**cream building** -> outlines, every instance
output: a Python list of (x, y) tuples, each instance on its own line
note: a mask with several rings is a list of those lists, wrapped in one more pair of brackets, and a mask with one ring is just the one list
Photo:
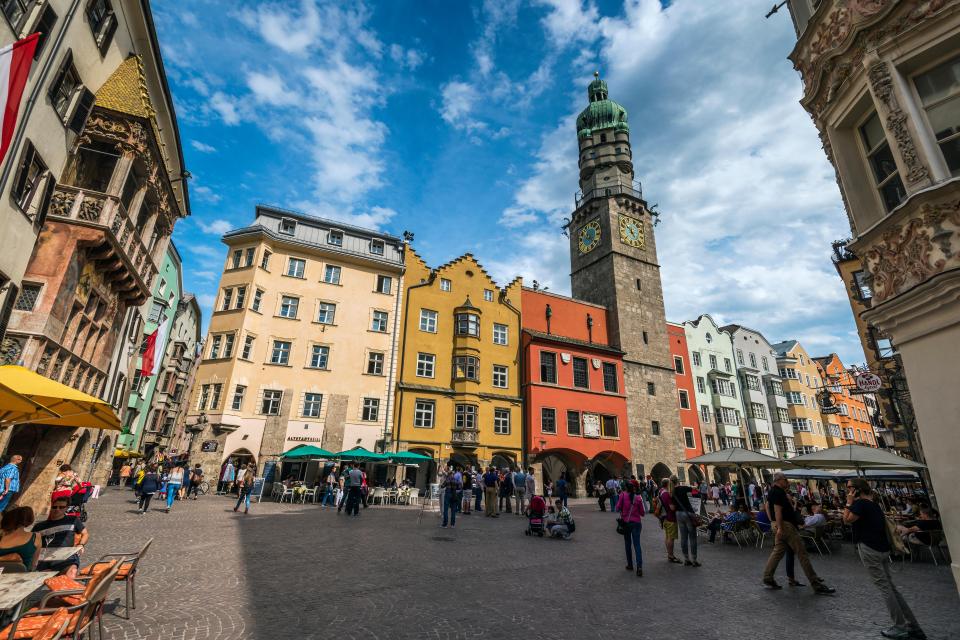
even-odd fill
[[(802, 78), (804, 95), (801, 101), (820, 133), (825, 152), (835, 167), (853, 238), (845, 245), (862, 261), (872, 293), (870, 309), (861, 313), (865, 325), (876, 327), (897, 349), (907, 378), (921, 442), (950, 548), (960, 550), (960, 495), (954, 489), (954, 466), (960, 454), (956, 423), (960, 408), (955, 362), (960, 358), (960, 2), (941, 0), (851, 2), (847, 0), (789, 0), (798, 40), (789, 56)], [(951, 566), (960, 585), (960, 554), (954, 553)]]
[(190, 459), (203, 463), (208, 477), (216, 477), (227, 457), (240, 461), (269, 462), (297, 444), (310, 443), (333, 451), (360, 446), (373, 450), (390, 438), (396, 343), (405, 244), (397, 237), (275, 208), (258, 206), (253, 225), (226, 233), (227, 258), (193, 390), (187, 424), (195, 433)]
[(776, 354), (778, 370), (786, 398), (788, 414), (793, 428), (795, 448), (798, 455), (809, 453), (833, 446), (827, 437), (829, 425), (825, 426), (817, 402), (817, 394), (822, 384), (818, 367), (800, 343), (794, 340), (789, 340), (771, 345)]

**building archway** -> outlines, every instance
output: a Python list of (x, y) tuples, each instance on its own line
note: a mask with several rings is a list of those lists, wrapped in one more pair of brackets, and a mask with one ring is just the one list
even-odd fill
[(545, 486), (548, 481), (555, 484), (562, 476), (567, 483), (567, 496), (572, 497), (578, 497), (577, 479), (582, 470), (588, 466), (586, 458), (574, 451), (563, 449), (553, 449), (542, 452), (535, 458), (535, 462), (540, 463), (542, 472), (542, 481)]
[(225, 460), (229, 460), (233, 462), (235, 468), (239, 470), (240, 466), (252, 463), (256, 464), (256, 458), (247, 448), (238, 448), (225, 457)]
[(691, 484), (699, 484), (705, 480), (705, 477), (701, 469), (696, 465), (689, 465), (688, 472), (688, 479)]
[(516, 468), (516, 464), (515, 457), (511, 454), (503, 452), (498, 452), (493, 454), (491, 461), (491, 465), (495, 468), (499, 470), (505, 469), (512, 470)]
[(665, 478), (669, 478), (672, 473), (669, 467), (662, 463), (658, 462), (651, 470), (651, 474), (657, 485)]
[(449, 463), (458, 466), (463, 470), (468, 470), (472, 467), (476, 467), (478, 464), (476, 455), (466, 454), (459, 452), (453, 452), (449, 458)]

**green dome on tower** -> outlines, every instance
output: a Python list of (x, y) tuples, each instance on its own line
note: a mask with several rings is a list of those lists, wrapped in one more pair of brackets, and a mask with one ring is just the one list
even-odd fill
[(608, 99), (608, 90), (606, 82), (599, 78), (599, 72), (594, 72), (595, 79), (588, 86), (588, 92), (589, 104), (579, 115), (576, 122), (578, 138), (589, 137), (593, 130), (606, 129), (629, 132), (626, 109), (618, 103)]

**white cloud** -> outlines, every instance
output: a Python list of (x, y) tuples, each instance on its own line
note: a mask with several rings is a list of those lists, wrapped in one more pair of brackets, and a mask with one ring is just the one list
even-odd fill
[(552, 44), (559, 48), (564, 48), (576, 42), (592, 42), (599, 35), (598, 14), (597, 8), (592, 2), (579, 0), (539, 0), (543, 4), (551, 8), (542, 21)]
[(295, 93), (287, 88), (279, 74), (273, 71), (267, 73), (252, 71), (247, 74), (246, 79), (247, 86), (259, 102), (277, 106), (297, 105), (299, 101)]
[(215, 301), (215, 294), (211, 293), (200, 293), (196, 296), (204, 317), (208, 318), (212, 312)]
[(207, 186), (200, 185), (198, 186), (192, 186), (189, 191), (200, 200), (215, 204), (221, 201), (222, 197), (221, 195), (215, 192)]
[(472, 84), (459, 81), (451, 81), (441, 87), (442, 105), (440, 111), (442, 119), (457, 129), (466, 131), (471, 133), (486, 128), (486, 124), (470, 117), (471, 113), (478, 98), (478, 92)]
[(389, 49), (391, 59), (403, 69), (413, 71), (422, 65), (425, 60), (425, 55), (420, 51), (412, 48), (408, 49), (404, 49), (400, 44), (392, 44)]
[(191, 140), (191, 146), (196, 150), (202, 153), (214, 153), (218, 150), (212, 146), (197, 140)]
[(198, 225), (204, 233), (218, 235), (222, 235), (233, 229), (235, 225), (228, 221), (223, 219), (216, 219), (209, 222), (205, 222), (198, 220)]
[(216, 91), (210, 98), (209, 103), (210, 108), (217, 113), (225, 124), (233, 126), (239, 124), (241, 120), (240, 114), (238, 108), (238, 104), (236, 99), (220, 91)]

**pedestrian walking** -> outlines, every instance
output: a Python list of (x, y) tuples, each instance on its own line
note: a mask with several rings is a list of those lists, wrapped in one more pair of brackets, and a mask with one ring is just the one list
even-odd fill
[(348, 488), (348, 475), (353, 466), (353, 462), (348, 462), (346, 467), (342, 471), (338, 479), (337, 508), (338, 515), (342, 511), (346, 504)]
[(236, 477), (237, 471), (231, 459), (228, 459), (223, 468), (221, 475), (221, 479), (219, 492), (225, 494), (231, 493)]
[(642, 577), (642, 554), (640, 538), (642, 527), (642, 519), (645, 514), (643, 498), (639, 493), (639, 483), (631, 482), (627, 484), (627, 491), (620, 494), (615, 510), (620, 514), (618, 525), (618, 529), (622, 531), (627, 562), (626, 570), (631, 571), (635, 568), (637, 577)]
[(691, 500), (692, 488), (680, 482), (676, 476), (671, 476), (671, 482), (674, 486), (671, 496), (675, 511), (676, 523), (680, 539), (681, 547), (684, 558), (684, 566), (700, 567), (702, 565), (698, 562), (697, 529), (699, 522), (699, 514), (692, 504)]
[(473, 497), (473, 474), (468, 470), (464, 470), (461, 475), (462, 479), (462, 491), (460, 491), (460, 496), (461, 512), (465, 515), (471, 515), (471, 504)]
[(144, 514), (149, 510), (149, 506), (154, 494), (158, 492), (160, 487), (160, 478), (157, 472), (156, 464), (151, 464), (144, 470), (144, 474), (137, 485), (137, 493), (139, 497), (138, 508), (140, 514)]
[(528, 501), (536, 494), (536, 479), (533, 467), (528, 467), (525, 476), (525, 489), (526, 497)]
[(484, 497), (485, 504), (484, 511), (486, 517), (498, 517), (497, 510), (497, 496), (499, 485), (499, 476), (493, 466), (489, 466), (486, 473), (483, 475)]
[(362, 489), (364, 478), (363, 473), (358, 464), (354, 465), (352, 464), (348, 473), (347, 481), (349, 486), (346, 501), (346, 511), (347, 515), (359, 516), (359, 510), (362, 497)]
[(484, 491), (483, 477), (482, 468), (475, 470), (471, 467), (473, 476), (474, 509), (477, 513), (481, 511)]
[(875, 501), (876, 497), (868, 482), (861, 477), (846, 481), (847, 498), (843, 516), (844, 523), (851, 525), (853, 540), (857, 547), (863, 564), (882, 596), (893, 623), (893, 627), (881, 631), (881, 636), (898, 640), (924, 640), (926, 637), (910, 608), (892, 580), (889, 557), (891, 546), (888, 539), (887, 522), (882, 509)]
[(515, 502), (515, 514), (522, 517), (526, 509), (526, 475), (519, 466), (513, 475), (513, 486)]
[(501, 512), (512, 513), (512, 503), (514, 490), (513, 483), (513, 474), (509, 469), (505, 469), (501, 474), (500, 478), (499, 493), (499, 507), (498, 511)]
[(611, 476), (604, 485), (607, 491), (607, 498), (610, 504), (610, 510), (615, 512), (615, 506), (618, 498), (619, 488), (619, 482)]
[(458, 509), (458, 501), (457, 497), (463, 486), (462, 475), (458, 469), (453, 468), (449, 470), (444, 479), (443, 493), (441, 497), (442, 519), (441, 528), (447, 528), (448, 522), (451, 528), (455, 527), (456, 514)]
[(176, 498), (177, 494), (182, 486), (184, 481), (184, 470), (182, 466), (178, 465), (172, 469), (167, 479), (166, 498), (167, 502), (166, 507), (166, 512), (169, 513)]
[(128, 485), (130, 478), (132, 474), (132, 468), (129, 462), (124, 462), (119, 472), (120, 484), (121, 486), (125, 487)]
[(335, 505), (334, 497), (337, 487), (337, 480), (336, 467), (332, 467), (327, 475), (325, 483), (325, 490), (322, 501), (321, 508), (322, 510), (326, 510), (328, 503)]
[(19, 466), (24, 458), (20, 455), (14, 453), (10, 458), (7, 464), (0, 468), (0, 512), (4, 511), (14, 503), (14, 497), (20, 490), (20, 473)]
[(803, 540), (799, 536), (798, 528), (799, 516), (786, 491), (789, 484), (788, 480), (782, 472), (776, 472), (774, 476), (774, 482), (768, 496), (768, 501), (772, 507), (774, 516), (772, 524), (775, 532), (775, 544), (764, 569), (763, 584), (772, 589), (783, 588), (774, 580), (774, 574), (780, 561), (788, 548), (792, 549), (815, 593), (823, 595), (834, 593), (835, 589), (826, 585), (822, 579), (818, 577), (807, 554)]
[(197, 500), (199, 489), (203, 481), (204, 473), (200, 463), (196, 463), (190, 474), (189, 483), (190, 481), (189, 489), (187, 493), (188, 498), (192, 492), (192, 499)]
[(661, 511), (660, 515), (663, 528), (668, 561), (672, 563), (681, 563), (681, 561), (675, 557), (674, 551), (675, 543), (678, 537), (678, 530), (676, 514), (676, 507), (672, 498), (672, 486), (669, 479), (665, 478), (661, 482), (661, 490), (659, 495), (659, 499)]
[(607, 492), (606, 488), (602, 482), (596, 481), (594, 488), (594, 492), (598, 500), (598, 505), (601, 512), (606, 512)]
[(253, 489), (255, 477), (255, 467), (253, 463), (248, 463), (247, 467), (242, 467), (240, 472), (237, 475), (238, 499), (233, 511), (237, 512), (242, 502), (244, 503), (244, 514), (248, 514), (251, 503), (250, 496)]

